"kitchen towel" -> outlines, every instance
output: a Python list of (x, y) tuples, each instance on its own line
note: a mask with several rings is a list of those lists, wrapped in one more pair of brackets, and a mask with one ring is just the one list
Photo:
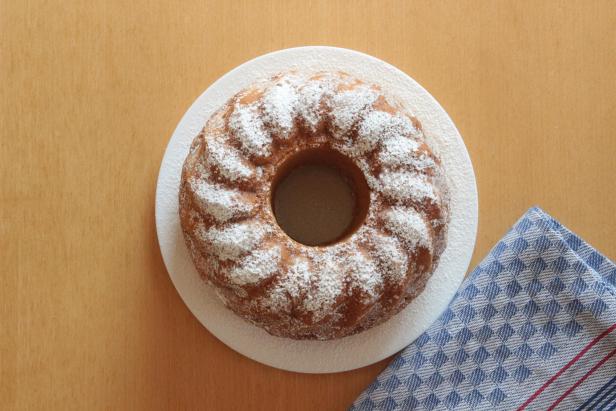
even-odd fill
[(616, 409), (616, 265), (539, 208), (530, 208), (463, 283), (449, 306), (432, 326), (408, 347), (404, 349), (352, 405), (351, 410), (475, 409), (532, 410)]

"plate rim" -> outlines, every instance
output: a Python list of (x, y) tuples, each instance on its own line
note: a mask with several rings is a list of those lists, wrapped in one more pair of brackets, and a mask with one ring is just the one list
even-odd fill
[[(220, 86), (253, 65), (266, 64), (268, 59), (277, 60), (286, 56), (296, 56), (305, 53), (312, 56), (331, 53), (352, 56), (357, 59), (365, 59), (376, 65), (381, 65), (387, 70), (400, 76), (414, 85), (427, 100), (427, 104), (439, 112), (459, 144), (459, 154), (463, 155), (462, 162), (466, 166), (464, 172), (469, 173), (467, 183), (473, 183), (465, 187), (471, 191), (468, 196), (470, 209), (467, 217), (471, 218), (470, 230), (464, 238), (467, 242), (466, 251), (462, 257), (466, 261), (461, 275), (456, 276), (456, 286), (453, 292), (449, 291), (450, 295), (446, 303), (432, 321), (423, 327), (422, 333), (436, 319), (449, 303), (463, 280), (470, 263), (476, 242), (478, 223), (478, 197), (475, 173), (468, 151), (460, 134), (450, 117), (434, 97), (410, 76), (394, 66), (375, 57), (350, 49), (326, 46), (306, 46), (278, 50), (254, 58), (232, 69), (217, 79), (198, 96), (183, 115), (169, 140), (162, 159), (157, 182), (155, 201), (155, 215), (157, 235), (163, 261), (173, 284), (183, 301), (194, 316), (209, 332), (226, 345), (235, 351), (258, 362), (280, 369), (297, 372), (320, 373), (341, 372), (359, 368), (375, 363), (396, 353), (412, 342), (420, 333), (409, 339), (402, 345), (367, 359), (358, 360), (351, 365), (343, 361), (344, 365), (327, 363), (317, 361), (315, 366), (306, 365), (307, 361), (297, 361), (297, 346), (325, 343), (331, 343), (344, 346), (344, 341), (351, 338), (360, 338), (367, 334), (370, 330), (345, 338), (323, 342), (319, 341), (300, 341), (271, 336), (260, 329), (257, 330), (267, 335), (262, 340), (278, 339), (287, 341), (294, 353), (280, 353), (280, 359), (276, 361), (252, 351), (239, 347), (237, 343), (226, 338), (209, 321), (209, 326), (201, 315), (188, 300), (181, 284), (165, 248), (164, 233), (161, 228), (164, 224), (161, 205), (163, 205), (167, 181), (165, 173), (168, 158), (178, 137), (188, 125), (188, 118), (199, 115), (200, 105), (204, 105), (210, 93), (217, 93)], [(391, 322), (399, 313), (381, 325), (373, 328), (379, 328)], [(248, 329), (257, 327), (240, 319)], [(180, 248), (186, 247), (182, 239)], [(237, 85), (236, 92), (244, 87)], [(341, 347), (332, 347), (339, 351)], [(407, 312), (408, 307), (400, 312)], [(191, 139), (197, 134), (198, 129)]]

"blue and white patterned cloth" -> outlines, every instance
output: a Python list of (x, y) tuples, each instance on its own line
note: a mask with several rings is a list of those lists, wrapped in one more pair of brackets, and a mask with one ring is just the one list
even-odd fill
[(463, 283), (448, 308), (430, 328), (398, 355), (388, 367), (360, 396), (350, 410), (479, 409), (511, 410), (516, 409), (538, 410), (616, 409), (616, 266), (610, 261), (540, 209), (532, 207), (513, 227)]

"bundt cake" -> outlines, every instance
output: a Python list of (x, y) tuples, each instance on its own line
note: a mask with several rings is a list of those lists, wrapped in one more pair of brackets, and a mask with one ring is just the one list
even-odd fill
[[(239, 92), (211, 116), (192, 143), (182, 171), (179, 201), (180, 220), (187, 246), (197, 270), (229, 309), (273, 335), (298, 339), (334, 339), (354, 334), (387, 320), (402, 309), (423, 290), (445, 247), (449, 213), (447, 184), (440, 161), (427, 144), (419, 121), (391, 96), (385, 96), (379, 87), (341, 72), (287, 72), (258, 82)], [(356, 196), (353, 221), (341, 236), (326, 244), (306, 245), (293, 240), (278, 226), (272, 203), (272, 196), (278, 182), (294, 168), (306, 163), (321, 163), (335, 167), (349, 179)]]

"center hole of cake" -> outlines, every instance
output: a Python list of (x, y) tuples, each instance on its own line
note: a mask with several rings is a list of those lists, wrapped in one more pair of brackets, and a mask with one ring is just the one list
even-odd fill
[(291, 238), (300, 243), (311, 246), (324, 246), (339, 242), (353, 233), (363, 220), (367, 211), (367, 188), (363, 175), (349, 159), (333, 150), (323, 149), (312, 149), (294, 155), (287, 159), (279, 169), (272, 191), (272, 208), (278, 224)]

